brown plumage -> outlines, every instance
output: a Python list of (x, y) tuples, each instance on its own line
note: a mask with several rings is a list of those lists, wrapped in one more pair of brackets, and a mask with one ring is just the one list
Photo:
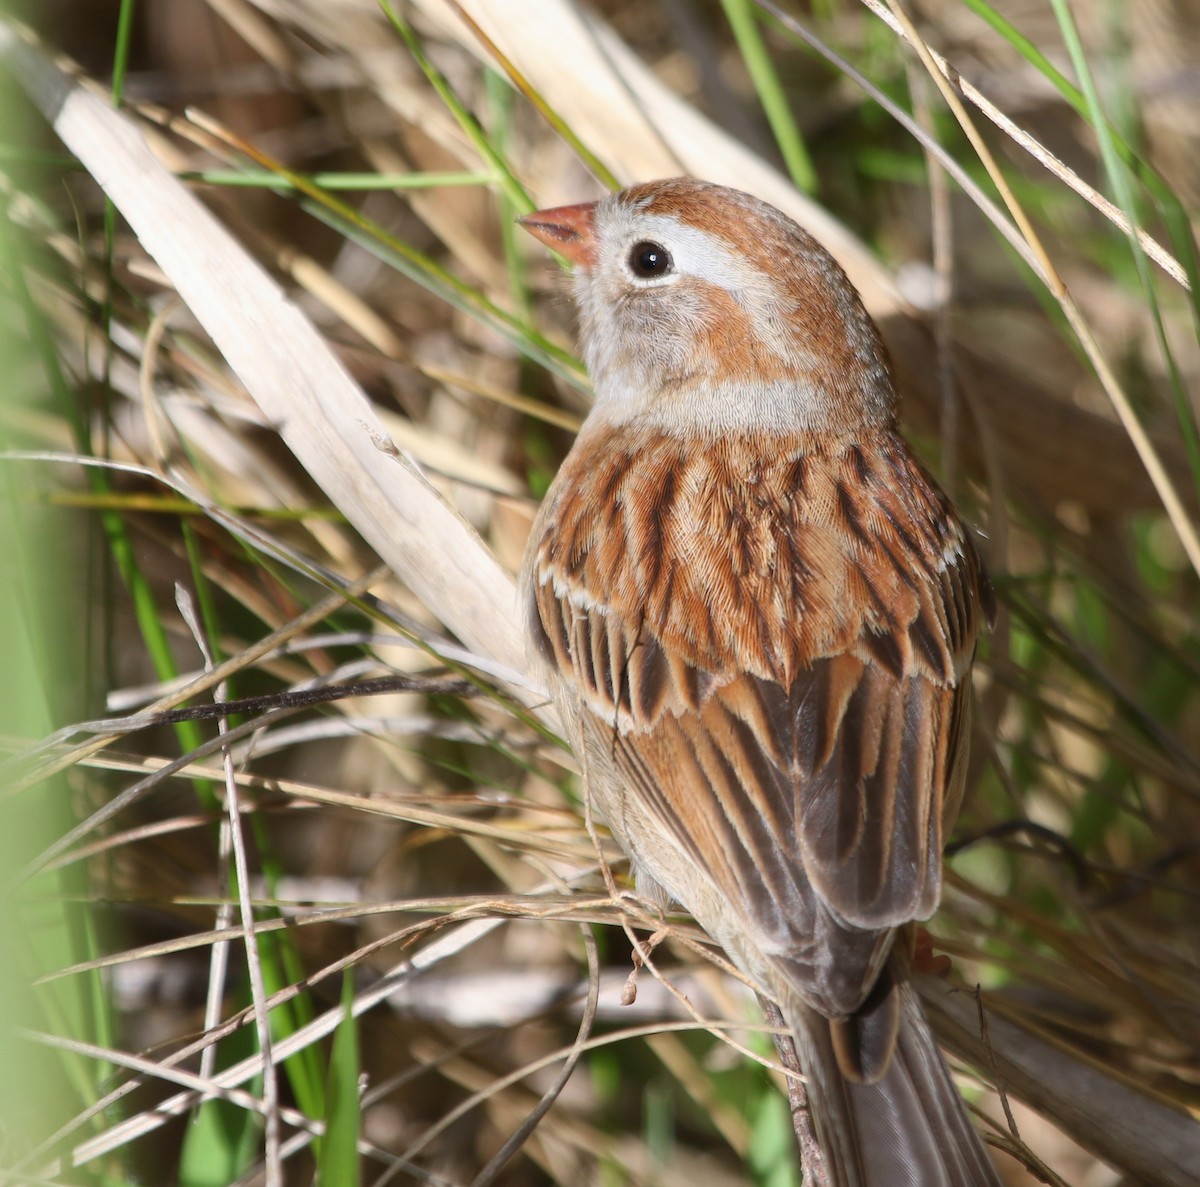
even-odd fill
[(970, 661), (990, 595), (969, 536), (895, 429), (895, 395), (879, 335), (842, 271), (814, 240), (773, 208), (736, 191), (679, 178), (638, 186), (601, 202), (529, 215), (526, 228), (576, 261), (585, 353), (597, 393), (595, 407), (548, 495), (532, 534), (523, 578), (532, 655), (546, 670), (581, 759), (588, 793), (633, 862), (640, 883), (677, 899), (780, 1004), (794, 1033), (833, 1187), (968, 1187), (997, 1183), (905, 977), (908, 944), (895, 942), (905, 923), (931, 915), (940, 895), (942, 840), (962, 796)]

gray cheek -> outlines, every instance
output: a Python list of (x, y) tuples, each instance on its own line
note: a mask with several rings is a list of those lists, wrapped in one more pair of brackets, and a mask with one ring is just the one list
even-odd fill
[(680, 284), (651, 289), (632, 289), (627, 278), (604, 270), (587, 277), (585, 283), (577, 283), (583, 353), (594, 385), (608, 389), (612, 384), (627, 392), (633, 385), (647, 398), (663, 383), (704, 369), (703, 362), (695, 357), (697, 332), (703, 324), (703, 297)]

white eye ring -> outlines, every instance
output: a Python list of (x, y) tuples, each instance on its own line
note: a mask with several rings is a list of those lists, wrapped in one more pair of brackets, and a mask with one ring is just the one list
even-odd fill
[(633, 243), (626, 257), (626, 266), (632, 277), (641, 285), (648, 286), (673, 281), (678, 278), (671, 252), (659, 242), (648, 239), (641, 239)]

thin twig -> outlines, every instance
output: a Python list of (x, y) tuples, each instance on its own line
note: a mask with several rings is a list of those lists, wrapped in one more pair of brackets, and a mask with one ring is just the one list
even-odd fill
[(760, 993), (758, 999), (766, 1021), (773, 1028), (772, 1037), (781, 1064), (784, 1070), (790, 1109), (801, 1160), (804, 1187), (829, 1187), (828, 1170), (816, 1134), (807, 1099), (806, 1084), (799, 1061), (794, 1040), (776, 1003)]
[[(1078, 175), (1035, 138), (1001, 111), (937, 52), (929, 49), (929, 58), (936, 65), (938, 72), (990, 121), (1054, 175), (1126, 234), (1135, 234), (1144, 251), (1174, 280), (1189, 292), (1190, 285), (1184, 268), (1174, 256), (1142, 228), (1132, 226), (1124, 212)], [(913, 44), (908, 28), (889, 11), (880, 0), (860, 0), (864, 5), (899, 36)]]
[[(224, 745), (222, 754), (226, 791), (227, 827), (222, 829), (223, 839), (232, 850), (243, 939), (246, 954), (257, 1040), (262, 1061), (265, 1168), (266, 1187), (282, 1187), (283, 1173), (280, 1146), (281, 1139), (279, 1090), (272, 1045), (266, 990), (255, 928), (255, 917), (250, 895), (250, 880), (244, 835), (242, 830), (238, 783), (229, 746)], [(176, 604), (202, 655), (206, 672), (214, 667), (213, 657), (190, 595), (182, 585), (176, 585)], [(220, 737), (227, 738), (229, 721), (223, 717), (217, 722)], [(213, 694), (218, 701), (225, 696), (226, 685), (222, 681)], [(226, 960), (214, 955), (214, 963), (220, 963), (223, 978)], [(211, 1046), (204, 1054), (215, 1051)]]
[(888, 6), (935, 83), (997, 189), (1050, 291), (1062, 310), (1137, 452), (1176, 531), (1193, 568), (1200, 576), (1200, 537), (1157, 451), (1137, 416), (1129, 399), (1101, 351), (1098, 343), (1025, 211), (963, 104), (955, 85), (938, 67), (932, 53), (896, 0), (887, 0)]
[(599, 992), (599, 959), (594, 935), (589, 927), (585, 926), (580, 929), (584, 941), (588, 970), (588, 995), (574, 1045), (555, 1079), (523, 1122), (509, 1137), (472, 1182), (471, 1187), (489, 1187), (499, 1172), (530, 1135), (562, 1092), (585, 1050), (597, 1012)]
[[(935, 288), (933, 304), (934, 333), (940, 407), (941, 463), (940, 481), (953, 501), (957, 496), (959, 435), (959, 394), (954, 365), (954, 343), (950, 325), (954, 288), (954, 225), (948, 178), (935, 157), (925, 149), (929, 183), (933, 265)], [(932, 141), (936, 137), (936, 126), (930, 106), (928, 81), (920, 71), (909, 69), (916, 118)]]

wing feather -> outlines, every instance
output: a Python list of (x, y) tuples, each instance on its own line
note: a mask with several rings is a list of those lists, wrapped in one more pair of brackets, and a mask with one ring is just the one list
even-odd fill
[(971, 662), (986, 579), (963, 528), (896, 435), (861, 442), (780, 439), (779, 453), (767, 463), (751, 442), (727, 437), (699, 450), (665, 434), (622, 441), (611, 425), (593, 443), (585, 430), (546, 502), (531, 541), (525, 588), (532, 590), (531, 636), (581, 723), (585, 750), (615, 778), (593, 780), (596, 802), (641, 868), (688, 906), (723, 944), (738, 943), (685, 892), (702, 875), (716, 899), (738, 903), (755, 950), (765, 953), (802, 998), (830, 1017), (859, 1008), (877, 976), (898, 924), (930, 915), (939, 897), (943, 815), (957, 807), (967, 695), (961, 682)]

